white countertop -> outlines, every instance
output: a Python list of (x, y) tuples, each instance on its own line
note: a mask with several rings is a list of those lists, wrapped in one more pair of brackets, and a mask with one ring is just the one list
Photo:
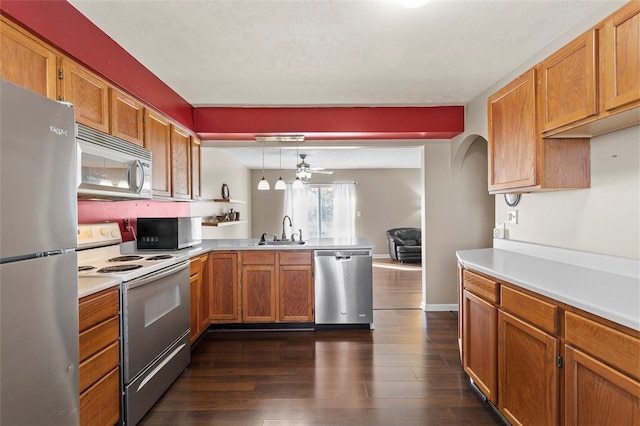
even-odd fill
[(78, 297), (81, 298), (89, 295), (115, 286), (119, 286), (121, 282), (121, 279), (116, 277), (79, 277), (78, 286)]
[(618, 274), (604, 268), (594, 269), (578, 264), (562, 261), (557, 261), (546, 258), (502, 249), (488, 248), (484, 249), (464, 250), (457, 251), (458, 260), (466, 268), (478, 271), (575, 307), (636, 330), (640, 330), (640, 279), (636, 276), (623, 273)]

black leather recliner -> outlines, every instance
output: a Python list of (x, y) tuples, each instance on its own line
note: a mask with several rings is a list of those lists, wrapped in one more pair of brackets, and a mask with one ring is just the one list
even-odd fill
[(386, 232), (388, 241), (390, 255), (392, 259), (401, 262), (420, 263), (422, 250), (421, 245), (421, 228), (395, 228), (389, 230)]

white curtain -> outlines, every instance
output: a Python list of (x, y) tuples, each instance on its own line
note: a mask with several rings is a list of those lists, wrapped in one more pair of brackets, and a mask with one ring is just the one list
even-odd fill
[(301, 189), (293, 189), (292, 184), (288, 183), (285, 195), (285, 213), (292, 218), (294, 232), (300, 229), (305, 239), (319, 237), (310, 232), (310, 225), (315, 229), (317, 224), (310, 224), (310, 209), (321, 211), (321, 206), (318, 206), (319, 199), (311, 189), (326, 187), (331, 187), (333, 196), (333, 221), (331, 225), (323, 229), (324, 237), (355, 237), (355, 226), (356, 206), (355, 183), (340, 183), (328, 185), (317, 185), (307, 184)]

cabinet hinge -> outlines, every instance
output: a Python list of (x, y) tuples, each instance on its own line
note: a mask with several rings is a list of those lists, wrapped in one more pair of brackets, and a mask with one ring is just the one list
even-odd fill
[(59, 79), (63, 79), (64, 77), (64, 73), (63, 69), (58, 69), (58, 77)]
[(558, 368), (562, 368), (563, 366), (563, 359), (561, 355), (559, 353), (556, 358), (556, 364)]
[(146, 121), (146, 115), (142, 115), (142, 122), (145, 123)]

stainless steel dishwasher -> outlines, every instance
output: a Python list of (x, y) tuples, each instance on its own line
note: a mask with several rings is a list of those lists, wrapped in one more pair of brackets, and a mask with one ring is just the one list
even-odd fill
[(315, 264), (315, 321), (317, 325), (330, 324), (373, 324), (372, 267), (372, 254), (370, 250), (316, 250), (314, 258)]

